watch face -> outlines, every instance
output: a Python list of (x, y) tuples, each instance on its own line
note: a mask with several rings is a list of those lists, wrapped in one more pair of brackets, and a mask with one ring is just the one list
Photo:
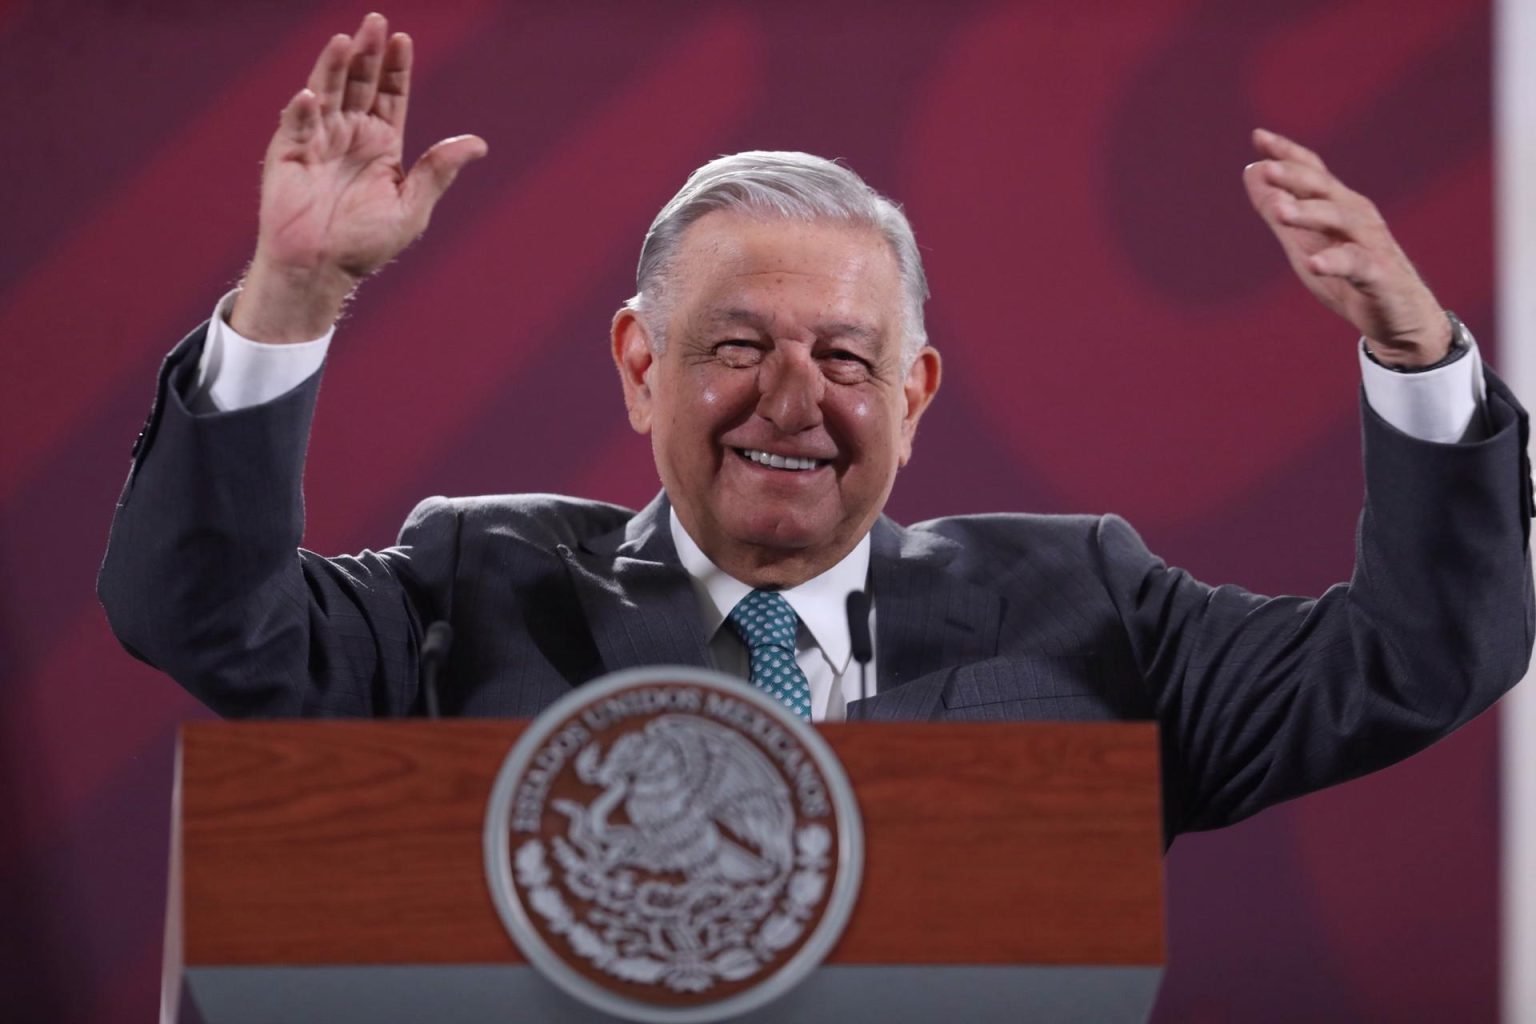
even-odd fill
[(1471, 348), (1474, 342), (1469, 330), (1456, 314), (1446, 310), (1446, 315), (1452, 327), (1452, 337), (1451, 341), (1453, 353)]

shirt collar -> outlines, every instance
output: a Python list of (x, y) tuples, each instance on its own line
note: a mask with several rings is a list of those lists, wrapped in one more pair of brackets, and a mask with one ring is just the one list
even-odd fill
[[(828, 570), (806, 582), (781, 592), (834, 670), (841, 673), (851, 658), (851, 643), (846, 612), (846, 599), (849, 592), (866, 588), (872, 542), (867, 532), (851, 552)], [(669, 514), (670, 531), (680, 561), (691, 578), (698, 597), (707, 635), (713, 637), (737, 603), (752, 591), (752, 587), (730, 576), (713, 563), (681, 525), (676, 514)]]

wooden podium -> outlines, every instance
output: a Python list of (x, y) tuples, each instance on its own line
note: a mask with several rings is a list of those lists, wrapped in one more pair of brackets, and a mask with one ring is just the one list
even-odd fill
[[(375, 1023), (605, 1020), (537, 976), (505, 932), (484, 879), (482, 833), (489, 789), (523, 722), (457, 721), (199, 723), (182, 728), (175, 792), (162, 1021)], [(817, 726), (845, 766), (862, 810), (866, 847), (863, 885), (844, 935), (820, 969), (788, 995), (741, 1019), (753, 1021), (1144, 1021), (1155, 996), (1165, 958), (1156, 726), (1140, 723), (872, 723)]]

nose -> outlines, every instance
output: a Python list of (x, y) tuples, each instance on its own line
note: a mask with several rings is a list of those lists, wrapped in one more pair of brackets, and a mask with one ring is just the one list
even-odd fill
[(797, 346), (786, 348), (781, 346), (770, 353), (760, 366), (758, 377), (759, 400), (757, 406), (757, 414), (772, 423), (784, 434), (795, 434), (820, 425), (822, 421), (821, 405), (826, 385), (825, 379), (811, 354)]

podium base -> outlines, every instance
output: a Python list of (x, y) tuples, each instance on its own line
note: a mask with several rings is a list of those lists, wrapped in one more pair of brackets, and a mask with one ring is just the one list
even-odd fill
[[(566, 995), (527, 966), (495, 965), (316, 967), (200, 967), (187, 969), (184, 989), (197, 1004), (180, 1018), (211, 1024), (348, 1024), (353, 1021), (371, 1024), (479, 1024), (528, 1021), (592, 1024), (614, 1020)], [(1147, 1020), (1162, 976), (1161, 966), (901, 966), (824, 966), (791, 992), (750, 1014), (732, 1019), (747, 1024), (794, 1021), (798, 1024), (844, 1024), (852, 1020), (879, 1020), (886, 1024), (927, 1024), (939, 1020), (964, 1020), (971, 1024), (1027, 1020), (1035, 1024), (1107, 1024)]]

